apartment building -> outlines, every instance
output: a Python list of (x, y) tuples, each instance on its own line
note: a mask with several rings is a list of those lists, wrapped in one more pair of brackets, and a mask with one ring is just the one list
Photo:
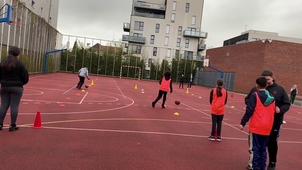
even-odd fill
[(296, 43), (302, 44), (302, 39), (290, 37), (279, 36), (279, 34), (274, 32), (261, 31), (257, 30), (247, 30), (249, 31), (242, 32), (241, 35), (234, 37), (224, 41), (223, 44), (223, 46), (227, 46), (232, 45), (244, 43), (248, 42), (261, 40), (266, 39), (276, 40), (281, 41), (287, 42)]
[[(59, 4), (59, 0), (19, 0), (25, 4), (25, 6), (37, 15), (45, 19), (53, 28), (57, 29), (58, 20)], [(8, 4), (10, 0), (6, 0), (7, 2)]]
[(129, 33), (122, 36), (122, 40), (128, 42), (128, 53), (143, 57), (147, 59), (146, 70), (150, 70), (150, 66), (151, 62), (160, 62), (163, 60), (171, 61), (176, 56), (180, 56), (181, 59), (199, 60), (203, 60), (206, 47), (205, 40), (207, 37), (207, 32), (203, 32), (201, 26), (203, 10), (204, 0), (155, 0), (141, 1), (133, 0), (132, 11), (130, 23), (124, 23), (123, 27), (124, 31)]

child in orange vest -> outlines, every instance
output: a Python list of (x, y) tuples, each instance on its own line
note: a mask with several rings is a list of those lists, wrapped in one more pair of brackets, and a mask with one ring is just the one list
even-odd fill
[(240, 125), (241, 131), (246, 124), (250, 119), (249, 128), (249, 148), (250, 156), (249, 163), (246, 169), (255, 170), (253, 169), (265, 170), (266, 166), (267, 157), (266, 148), (268, 144), (269, 138), (270, 133), (273, 126), (274, 119), (274, 115), (276, 110), (275, 101), (274, 97), (266, 90), (267, 85), (267, 81), (265, 77), (259, 77), (256, 81), (256, 86), (258, 91), (253, 93), (250, 97), (247, 103), (246, 112), (241, 121)]
[(163, 97), (162, 108), (166, 108), (165, 107), (166, 96), (169, 91), (170, 88), (170, 93), (172, 93), (172, 85), (171, 74), (170, 72), (166, 72), (164, 75), (164, 76), (160, 81), (159, 83), (160, 85), (158, 96), (154, 102), (152, 102), (152, 107), (154, 108), (156, 103), (160, 100), (163, 95)]
[(227, 102), (227, 91), (222, 87), (224, 83), (223, 84), (223, 79), (218, 79), (216, 85), (217, 87), (212, 90), (210, 94), (211, 113), (212, 119), (212, 127), (211, 136), (208, 137), (209, 140), (215, 140), (216, 124), (217, 126), (217, 136), (216, 140), (220, 142), (221, 141), (221, 128), (224, 115), (225, 111), (225, 106)]

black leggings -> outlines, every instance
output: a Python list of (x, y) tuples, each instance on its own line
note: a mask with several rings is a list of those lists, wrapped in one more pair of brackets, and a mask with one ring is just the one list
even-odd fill
[(0, 124), (2, 125), (8, 109), (10, 105), (11, 111), (11, 126), (15, 126), (18, 114), (18, 110), (21, 98), (23, 94), (23, 88), (21, 87), (2, 87), (1, 90), (0, 95), (1, 93), (1, 99), (0, 118)]
[(77, 87), (77, 88), (81, 88), (84, 83), (85, 79), (85, 77), (83, 77), (79, 76), (79, 81)]
[(163, 95), (163, 99), (162, 106), (166, 105), (165, 104), (167, 92), (160, 90), (159, 91), (158, 96), (154, 102), (156, 104), (161, 98)]
[(224, 115), (219, 115), (211, 114), (212, 116), (212, 127), (211, 136), (215, 136), (216, 128), (216, 123), (217, 125), (217, 136), (221, 136), (221, 133), (222, 123)]

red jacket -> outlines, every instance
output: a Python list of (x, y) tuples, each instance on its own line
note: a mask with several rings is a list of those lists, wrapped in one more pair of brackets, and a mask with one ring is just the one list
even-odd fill
[(222, 90), (222, 96), (218, 97), (217, 96), (217, 88), (214, 88), (213, 91), (211, 106), (211, 113), (217, 115), (224, 115), (225, 111), (225, 104), (227, 96), (227, 93), (225, 89), (223, 87)]
[(270, 105), (264, 106), (264, 105), (260, 100), (258, 93), (254, 93), (256, 94), (256, 100), (257, 100), (255, 109), (253, 114), (250, 119), (249, 131), (256, 134), (262, 135), (269, 136), (274, 122), (275, 106), (275, 101), (273, 101)]
[(171, 83), (171, 79), (167, 80), (165, 78), (164, 76), (161, 82), (160, 88), (159, 89), (166, 92), (169, 92), (170, 85)]

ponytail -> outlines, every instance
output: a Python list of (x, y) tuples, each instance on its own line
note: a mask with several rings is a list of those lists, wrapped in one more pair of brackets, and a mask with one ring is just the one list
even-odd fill
[(222, 95), (222, 87), (220, 86), (218, 86), (216, 91), (217, 95), (217, 97), (221, 97)]
[(222, 95), (222, 89), (223, 83), (223, 79), (218, 79), (216, 84), (217, 86), (216, 91), (217, 97), (221, 97)]
[(9, 54), (1, 63), (2, 67), (8, 70), (9, 71), (11, 71), (17, 67), (18, 58), (15, 56), (11, 54)]

